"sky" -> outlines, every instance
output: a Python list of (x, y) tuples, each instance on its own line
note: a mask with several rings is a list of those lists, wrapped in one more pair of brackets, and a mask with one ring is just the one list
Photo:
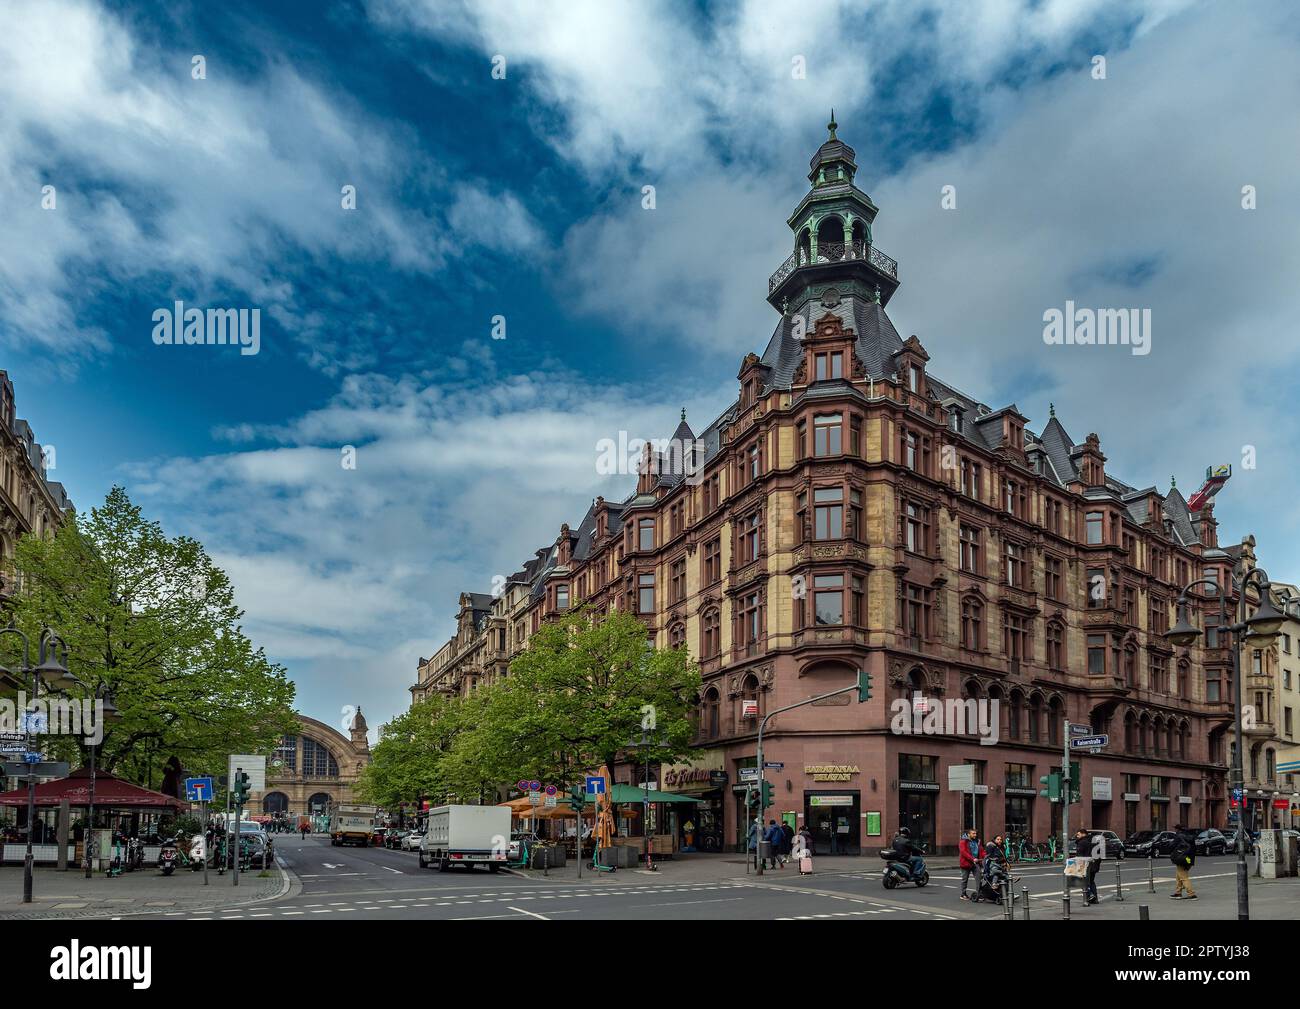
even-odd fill
[[(81, 511), (119, 484), (172, 534), (196, 535), (233, 578), (248, 635), (290, 670), (302, 712), (340, 727), (360, 704), (372, 729), (406, 707), (417, 664), (451, 635), (460, 591), (485, 591), (583, 515), (593, 497), (624, 498), (635, 478), (597, 472), (600, 439), (670, 436), (682, 409), (699, 431), (735, 398), (740, 359), (764, 348), (778, 317), (765, 300), (767, 278), (794, 246), (785, 220), (807, 188), (807, 165), (833, 108), (840, 138), (857, 149), (858, 183), (880, 208), (873, 240), (898, 263), (901, 285), (888, 310), (900, 333), (921, 338), (935, 375), (996, 408), (1013, 402), (1041, 430), (1051, 405), (1076, 443), (1096, 431), (1111, 473), (1137, 487), (1196, 489), (1207, 466), (1231, 462), (1235, 474), (1216, 502), (1221, 544), (1252, 534), (1272, 578), (1300, 582), (1300, 477), (1293, 426), (1299, 377), (1300, 23), (1287, 3), (1203, 4), (1183, 0), (909, 0), (849, 3), (377, 0), (152, 4), (103, 0), (4, 0), (0, 56), (0, 368)], [(1043, 341), (1044, 312), (1082, 307), (1151, 309), (1150, 354), (1119, 346), (1054, 346)], [(259, 309), (260, 349), (156, 344), (155, 311), (184, 307)]]

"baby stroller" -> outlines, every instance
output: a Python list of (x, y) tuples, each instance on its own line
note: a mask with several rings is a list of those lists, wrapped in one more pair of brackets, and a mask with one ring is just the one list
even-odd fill
[(1004, 888), (1008, 886), (1012, 887), (1012, 902), (1016, 899), (1014, 888), (1018, 878), (1009, 876), (1006, 866), (991, 859), (986, 859), (977, 892), (973, 899), (977, 902), (984, 901), (999, 904), (1003, 903)]

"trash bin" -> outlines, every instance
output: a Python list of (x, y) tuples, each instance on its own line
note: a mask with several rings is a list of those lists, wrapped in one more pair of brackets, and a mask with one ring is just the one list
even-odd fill
[(772, 842), (768, 841), (760, 841), (758, 847), (758, 858), (767, 860), (772, 858)]

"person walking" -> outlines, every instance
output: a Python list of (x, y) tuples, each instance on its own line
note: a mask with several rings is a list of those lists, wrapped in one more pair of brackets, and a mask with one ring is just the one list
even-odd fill
[(752, 852), (754, 861), (755, 868), (758, 868), (758, 831), (757, 820), (750, 820), (746, 838), (746, 846), (747, 852)]
[(815, 855), (813, 835), (806, 824), (800, 827), (798, 834), (803, 843), (803, 848), (809, 858)]
[(1175, 892), (1169, 896), (1173, 899), (1198, 899), (1191, 883), (1190, 871), (1195, 861), (1195, 846), (1193, 837), (1186, 833), (1184, 828), (1181, 826), (1176, 829), (1176, 842), (1169, 858), (1175, 868), (1176, 879)]
[(789, 823), (783, 820), (780, 825), (783, 835), (782, 853), (787, 860), (791, 859), (793, 852), (793, 840), (795, 836), (795, 831)]
[(980, 894), (980, 866), (986, 854), (978, 838), (978, 832), (972, 827), (965, 832), (959, 844), (959, 866), (961, 870), (961, 891), (958, 899), (965, 900), (971, 899), (967, 892), (968, 882), (973, 875), (975, 879), (976, 898)]
[(783, 868), (784, 864), (783, 850), (785, 837), (782, 830), (774, 819), (769, 821), (769, 825), (764, 838), (769, 844), (769, 855), (772, 868)]

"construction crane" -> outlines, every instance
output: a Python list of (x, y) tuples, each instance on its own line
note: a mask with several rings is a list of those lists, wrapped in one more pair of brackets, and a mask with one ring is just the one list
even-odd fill
[(1193, 512), (1198, 512), (1216, 495), (1232, 475), (1232, 468), (1230, 463), (1215, 467), (1207, 467), (1205, 483), (1188, 499), (1188, 509)]

